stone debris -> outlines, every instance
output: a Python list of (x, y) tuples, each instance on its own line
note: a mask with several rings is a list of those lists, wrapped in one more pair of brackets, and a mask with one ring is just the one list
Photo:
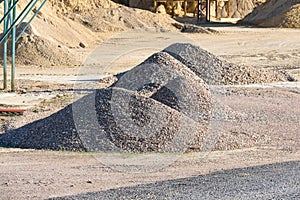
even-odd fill
[(188, 43), (177, 43), (171, 45), (163, 50), (163, 51), (168, 53), (188, 67), (191, 70), (208, 84), (211, 85), (226, 85), (243, 84), (266, 83), (278, 81), (295, 81), (295, 79), (287, 73), (264, 69), (260, 69), (252, 67), (246, 66), (240, 66), (220, 59), (216, 56), (212, 54), (198, 46), (193, 45)]
[(184, 65), (165, 52), (160, 52), (153, 55), (141, 64), (124, 74), (114, 85), (114, 87), (118, 87), (137, 92), (145, 96), (147, 96), (158, 101), (171, 108), (176, 110), (186, 116), (198, 123), (197, 127), (197, 131), (195, 131), (195, 145), (201, 146), (203, 140), (209, 124), (211, 106), (209, 89), (207, 84), (202, 79), (198, 77)]
[(162, 52), (155, 53), (138, 66), (115, 77), (116, 82), (107, 88), (97, 89), (57, 112), (47, 117), (13, 130), (7, 130), (6, 133), (0, 135), (0, 146), (41, 149), (84, 151), (100, 151), (159, 152), (183, 152), (190, 148), (198, 150), (206, 149), (209, 138), (213, 138), (208, 131), (210, 124), (216, 117), (223, 116), (224, 109), (220, 110), (220, 115), (213, 110), (213, 106), (209, 85), (240, 84), (258, 83), (275, 81), (288, 80), (288, 74), (235, 65), (219, 59), (212, 54), (194, 45), (177, 43), (168, 47)]

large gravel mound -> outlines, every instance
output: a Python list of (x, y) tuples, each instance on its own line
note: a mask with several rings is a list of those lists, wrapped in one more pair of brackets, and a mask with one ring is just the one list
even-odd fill
[(82, 98), (58, 112), (46, 118), (0, 135), (0, 145), (14, 147), (57, 150), (61, 149), (81, 151), (87, 150), (92, 151), (111, 151), (156, 152), (182, 152), (190, 147), (199, 149), (204, 148), (205, 141), (211, 113), (211, 102), (209, 89), (206, 83), (176, 59), (164, 52), (160, 52), (150, 57), (144, 62), (123, 75), (112, 87), (105, 89), (100, 89)]
[(195, 133), (195, 147), (200, 148), (202, 141), (205, 137), (209, 122), (211, 106), (210, 93), (207, 85), (203, 80), (198, 77), (184, 65), (165, 52), (160, 52), (153, 55), (141, 64), (124, 74), (118, 81), (115, 86), (140, 93), (141, 94), (156, 100), (178, 111), (198, 123)]
[(44, 119), (39, 120), (14, 130), (8, 132), (0, 136), (0, 142), (1, 146), (25, 148), (43, 149), (85, 151), (124, 151), (145, 152), (154, 151), (158, 152), (183, 151), (193, 144), (197, 130), (197, 124), (194, 120), (167, 106), (153, 99), (138, 94), (138, 93), (118, 88), (98, 89), (92, 94), (88, 95), (80, 99), (72, 104)]
[(294, 80), (292, 77), (285, 73), (264, 69), (258, 69), (253, 67), (243, 66), (236, 65), (220, 59), (214, 55), (199, 47), (191, 44), (185, 43), (177, 43), (171, 45), (165, 49), (163, 51), (168, 53), (188, 67), (190, 69), (203, 80), (210, 85), (223, 85), (244, 84), (265, 83), (279, 81), (290, 81)]
[(248, 24), (260, 26), (265, 27), (275, 27), (296, 28), (300, 28), (300, 0), (268, 0), (263, 4), (259, 6), (251, 13), (244, 18), (241, 22), (243, 24)]

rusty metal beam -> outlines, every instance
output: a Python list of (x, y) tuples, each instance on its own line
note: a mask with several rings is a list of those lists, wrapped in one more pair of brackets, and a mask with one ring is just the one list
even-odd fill
[(2, 107), (1, 109), (0, 107), (0, 115), (22, 115), (25, 111), (25, 109), (21, 108), (10, 108), (12, 107), (6, 108)]

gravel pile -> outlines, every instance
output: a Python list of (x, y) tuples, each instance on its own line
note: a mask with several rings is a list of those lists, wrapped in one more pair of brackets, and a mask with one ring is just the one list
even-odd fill
[(111, 88), (99, 89), (46, 118), (34, 122), (17, 129), (9, 131), (0, 136), (0, 144), (3, 146), (42, 149), (85, 151), (121, 151), (144, 152), (181, 152), (191, 147), (200, 149), (203, 143), (209, 122), (211, 105), (209, 88), (206, 83), (176, 59), (164, 52), (158, 52), (141, 64), (124, 74), (119, 79)]
[(170, 108), (174, 109), (198, 123), (195, 133), (195, 140), (194, 145), (200, 148), (202, 141), (205, 137), (205, 135), (209, 123), (211, 107), (210, 93), (207, 84), (184, 65), (165, 52), (160, 52), (153, 55), (141, 64), (124, 74), (113, 86), (133, 91), (162, 103)]
[[(184, 151), (189, 148), (200, 150), (204, 150), (211, 135), (207, 128), (218, 113), (212, 113), (213, 106), (210, 91), (208, 85), (257, 83), (284, 80), (288, 80), (288, 75), (275, 72), (234, 65), (220, 59), (199, 47), (188, 44), (175, 44), (168, 47), (162, 52), (156, 53), (134, 68), (116, 77), (118, 79), (110, 88), (98, 89), (48, 117), (34, 122), (17, 129), (8, 131), (0, 136), (0, 142), (1, 146), (43, 149), (85, 151), (120, 151), (143, 152), (173, 152)], [(220, 113), (225, 112), (221, 109)]]
[(201, 33), (208, 34), (215, 33), (219, 33), (219, 31), (209, 28), (205, 28), (197, 25), (191, 24), (185, 24), (177, 23), (173, 23), (174, 27), (175, 27), (181, 31), (181, 32), (188, 33)]
[(264, 69), (257, 69), (252, 67), (235, 65), (226, 61), (220, 60), (219, 58), (197, 46), (191, 44), (185, 43), (177, 43), (171, 45), (165, 49), (163, 51), (168, 53), (181, 62), (185, 65), (201, 78), (209, 85), (224, 85), (245, 84), (264, 83), (280, 81), (295, 81), (295, 79), (286, 73), (280, 72)]
[(1, 146), (41, 149), (63, 150), (84, 151), (124, 151), (145, 152), (154, 151), (158, 152), (183, 151), (193, 144), (194, 139), (197, 132), (197, 124), (194, 120), (171, 108), (153, 99), (141, 95), (136, 92), (114, 87), (110, 88), (96, 90), (93, 94), (89, 94), (70, 105), (46, 118), (34, 122), (17, 129), (8, 132), (0, 136), (0, 142)]

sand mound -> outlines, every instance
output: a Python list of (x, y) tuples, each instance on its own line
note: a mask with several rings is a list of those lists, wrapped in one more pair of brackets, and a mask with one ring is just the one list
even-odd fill
[[(36, 33), (30, 25), (23, 34), (16, 44), (16, 60), (17, 64), (26, 65), (46, 66), (75, 65), (80, 65), (81, 61), (67, 47), (54, 42), (49, 41), (49, 40), (38, 35)], [(8, 46), (8, 59), (11, 60), (11, 42), (9, 39)], [(18, 29), (17, 28), (17, 33), (20, 32), (26, 23), (22, 23)], [(3, 45), (0, 45), (0, 52), (3, 52)], [(3, 54), (1, 53), (0, 57), (2, 63)]]
[(149, 11), (142, 10), (131, 8), (117, 4), (109, 0), (86, 0), (82, 1), (76, 0), (70, 0), (66, 1), (58, 2), (54, 0), (50, 0), (52, 8), (56, 10), (57, 13), (62, 15), (74, 21), (76, 21), (95, 31), (103, 32), (114, 31), (122, 31), (130, 29), (150, 29), (158, 31), (163, 31), (176, 30), (172, 24), (174, 21), (170, 18), (166, 16), (158, 14), (155, 14)]
[[(252, 12), (256, 5), (257, 0), (231, 0), (230, 3), (229, 12), (229, 17), (234, 18), (242, 18), (248, 14)], [(218, 12), (218, 16), (216, 17), (228, 17), (228, 7), (227, 3), (221, 2), (220, 1), (217, 8)]]
[(235, 65), (226, 61), (221, 60), (212, 54), (208, 52), (197, 46), (189, 44), (183, 44), (178, 43), (171, 45), (162, 51), (168, 53), (181, 62), (189, 68), (203, 80), (210, 85), (223, 85), (244, 84), (263, 83), (279, 81), (294, 81), (294, 78), (287, 74), (282, 72), (278, 72), (264, 69), (258, 69), (251, 67)]
[[(117, 4), (109, 0), (67, 0), (63, 1), (49, 0), (38, 15), (31, 25), (32, 33), (23, 36), (22, 40), (18, 41), (17, 58), (17, 62), (20, 64), (42, 65), (46, 67), (53, 65), (77, 65), (82, 63), (85, 58), (82, 54), (78, 55), (78, 49), (86, 47), (94, 47), (97, 43), (101, 42), (101, 38), (94, 32), (115, 32), (133, 29), (138, 29), (158, 31), (174, 31), (178, 30), (172, 24), (176, 22), (170, 17), (142, 10), (130, 8)], [(17, 7), (18, 12), (27, 5), (28, 1), (20, 0)], [(3, 4), (0, 4), (0, 14), (3, 9)], [(31, 17), (36, 11), (35, 8), (30, 14)]]
[(260, 26), (265, 27), (275, 27), (296, 28), (300, 28), (300, 0), (270, 0), (268, 1), (267, 1), (263, 4), (259, 6), (250, 14), (245, 17), (240, 23), (244, 24), (248, 24)]
[(17, 42), (16, 48), (17, 48), (16, 58), (18, 64), (30, 65), (45, 66), (76, 65), (80, 65), (80, 61), (67, 47), (56, 44), (42, 37), (32, 34), (25, 33)]

